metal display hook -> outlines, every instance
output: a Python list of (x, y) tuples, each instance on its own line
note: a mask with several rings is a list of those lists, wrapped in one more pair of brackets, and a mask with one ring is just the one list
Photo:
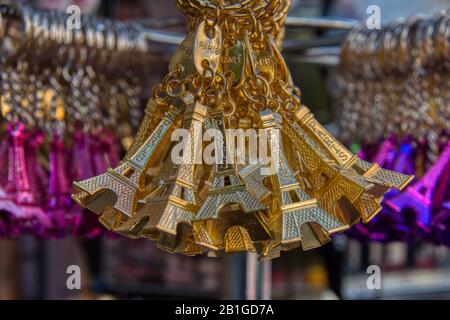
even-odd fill
[[(178, 32), (165, 31), (158, 29), (170, 26), (182, 25), (186, 22), (180, 17), (168, 17), (161, 19), (154, 19), (138, 20), (131, 22), (123, 22), (124, 25), (131, 26), (137, 30), (144, 39), (151, 43), (167, 45), (178, 45), (184, 40), (186, 35)], [(342, 30), (347, 31), (351, 30), (359, 23), (355, 20), (340, 18), (319, 17), (313, 18), (289, 16), (286, 21), (286, 27), (290, 30), (295, 30), (301, 28), (306, 28)], [(20, 33), (26, 33), (26, 23), (23, 16), (23, 12), (13, 5), (8, 2), (0, 3), (0, 16), (1, 28), (0, 37), (4, 39), (6, 30), (4, 29), (10, 27), (12, 21), (16, 22), (14, 25), (17, 30), (17, 39), (23, 39)], [(309, 48), (340, 44), (346, 36), (341, 33), (324, 39), (304, 40), (287, 40), (285, 46), (285, 51), (292, 52), (305, 50)]]

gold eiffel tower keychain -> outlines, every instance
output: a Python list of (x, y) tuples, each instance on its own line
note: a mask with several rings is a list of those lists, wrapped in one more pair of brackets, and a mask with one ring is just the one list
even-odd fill
[[(281, 252), (300, 247), (305, 250), (315, 248), (327, 242), (333, 233), (340, 232), (359, 222), (367, 223), (380, 211), (383, 195), (391, 188), (403, 189), (413, 177), (386, 170), (358, 158), (333, 137), (300, 102), (300, 90), (295, 88), (289, 71), (279, 51), (284, 32), (284, 22), (292, 0), (175, 0), (177, 5), (190, 21), (190, 32), (171, 59), (168, 75), (155, 88), (134, 143), (120, 165), (97, 177), (74, 183), (78, 192), (72, 196), (79, 203), (100, 215), (100, 220), (108, 229), (133, 238), (141, 237), (156, 241), (160, 248), (173, 253), (219, 255), (223, 252), (256, 251), (262, 260), (276, 258)], [(172, 156), (176, 147), (172, 137), (175, 130), (183, 129), (192, 137), (196, 123), (211, 134), (201, 134), (200, 151), (189, 143), (182, 153), (187, 162), (175, 163)], [(257, 157), (250, 157), (256, 143), (251, 138), (250, 132), (257, 132), (258, 149), (265, 145), (269, 161), (263, 161), (259, 149)], [(206, 150), (214, 150), (214, 163), (205, 160)], [(242, 142), (238, 151), (234, 150), (236, 139)]]

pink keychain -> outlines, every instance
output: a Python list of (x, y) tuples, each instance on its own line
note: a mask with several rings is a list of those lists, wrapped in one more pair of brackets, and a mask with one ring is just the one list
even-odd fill
[(110, 147), (108, 139), (106, 130), (101, 130), (96, 137), (96, 139), (91, 139), (91, 144), (90, 149), (94, 167), (95, 175), (101, 174), (102, 173), (112, 166), (110, 155)]
[[(89, 178), (95, 175), (93, 156), (91, 152), (95, 149), (92, 145), (94, 138), (89, 133), (85, 132), (80, 128), (76, 128), (73, 137), (72, 154), (72, 158), (78, 160), (73, 162), (72, 161), (71, 172), (71, 177), (73, 181), (77, 181)], [(72, 228), (71, 232), (74, 236), (78, 236), (88, 238), (93, 238), (97, 237), (102, 233), (102, 229), (98, 222), (97, 218), (82, 208), (75, 204), (74, 212), (71, 224)]]
[(111, 165), (111, 167), (115, 167), (118, 165), (122, 158), (120, 143), (116, 137), (111, 131), (107, 130), (105, 134), (105, 143), (107, 144), (109, 153), (108, 152), (109, 161)]
[(11, 145), (12, 141), (11, 137), (8, 135), (3, 138), (0, 145), (1, 154), (6, 156), (0, 157), (1, 165), (0, 170), (2, 170), (0, 180), (0, 236), (7, 238), (15, 238), (20, 235), (20, 231), (17, 225), (12, 222), (14, 216), (19, 217), (22, 213), (15, 202), (15, 184), (14, 187), (12, 183), (13, 173), (12, 175), (13, 167), (13, 151)]
[(44, 229), (50, 227), (51, 223), (41, 207), (39, 200), (39, 196), (36, 185), (36, 171), (32, 169), (30, 171), (27, 167), (27, 162), (30, 167), (35, 168), (34, 161), (37, 157), (35, 148), (26, 145), (26, 140), (32, 137), (26, 130), (22, 123), (16, 123), (8, 126), (8, 131), (11, 137), (9, 160), (8, 184), (7, 195), (13, 199), (15, 195), (15, 202), (20, 210), (13, 215), (13, 223), (18, 223), (21, 232), (26, 233), (42, 233)]
[(64, 237), (67, 233), (67, 229), (69, 226), (71, 212), (74, 205), (70, 197), (71, 189), (66, 167), (67, 164), (65, 156), (66, 150), (63, 139), (59, 135), (55, 134), (53, 140), (50, 144), (50, 177), (48, 189), (48, 198), (46, 208), (46, 212), (52, 222), (52, 229), (48, 231), (47, 236), (54, 237)]

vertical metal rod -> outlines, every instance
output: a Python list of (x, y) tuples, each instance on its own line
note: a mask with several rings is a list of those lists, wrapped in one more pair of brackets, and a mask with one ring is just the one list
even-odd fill
[(246, 273), (246, 300), (256, 300), (259, 292), (259, 285), (258, 281), (259, 269), (256, 254), (254, 253), (247, 253), (246, 260), (247, 258)]
[(227, 265), (227, 279), (226, 277), (227, 285), (227, 294), (226, 298), (232, 300), (241, 300), (246, 299), (246, 289), (247, 277), (246, 266), (247, 262), (245, 253), (234, 253), (236, 254), (231, 254), (226, 257)]
[(271, 261), (258, 261), (256, 253), (238, 253), (236, 254), (231, 254), (226, 257), (227, 261), (227, 286), (227, 299), (236, 300), (270, 300), (271, 298), (272, 272)]
[(247, 253), (246, 276), (246, 300), (271, 300), (271, 283), (272, 279), (271, 272), (271, 261), (258, 261), (256, 253)]
[(264, 262), (260, 262), (262, 270), (261, 275), (262, 281), (261, 296), (260, 300), (271, 300), (272, 298), (272, 261), (262, 261)]

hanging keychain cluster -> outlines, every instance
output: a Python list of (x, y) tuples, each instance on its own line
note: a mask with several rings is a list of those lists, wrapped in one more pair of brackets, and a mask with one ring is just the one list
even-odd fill
[(141, 115), (139, 98), (143, 74), (139, 65), (148, 55), (145, 41), (141, 40), (138, 30), (129, 25), (97, 20), (83, 16), (80, 29), (70, 29), (66, 26), (67, 16), (62, 13), (33, 10), (29, 7), (2, 4), (0, 8), (2, 17), (3, 29), (0, 77), (1, 95), (2, 131), (0, 143), (1, 164), (0, 185), (0, 237), (16, 237), (22, 234), (33, 234), (43, 237), (61, 237), (69, 234), (91, 237), (97, 235), (104, 229), (71, 199), (72, 181), (89, 178), (117, 164), (121, 157), (121, 140), (129, 139), (133, 132), (133, 122), (138, 126)]
[[(204, 1), (196, 0), (177, 0), (177, 5), (190, 21), (191, 31), (172, 58), (167, 75), (161, 84), (155, 87), (136, 138), (128, 153), (118, 166), (109, 169), (101, 175), (75, 183), (78, 192), (72, 197), (83, 206), (100, 215), (100, 221), (110, 230), (129, 237), (155, 240), (159, 247), (170, 252), (191, 255), (207, 253), (212, 257), (224, 252), (256, 251), (263, 260), (279, 257), (280, 252), (300, 247), (310, 249), (323, 245), (333, 233), (345, 230), (356, 223), (370, 221), (381, 209), (382, 195), (391, 188), (403, 189), (413, 177), (386, 170), (360, 159), (352, 154), (318, 123), (308, 109), (300, 103), (299, 90), (294, 87), (288, 70), (279, 52), (285, 19), (291, 0)], [(224, 160), (232, 142), (226, 140), (224, 150), (216, 149), (216, 162), (211, 165), (188, 160), (176, 165), (172, 160), (171, 151), (174, 146), (170, 134), (177, 128), (183, 128), (195, 135), (195, 126), (200, 122), (204, 129), (215, 129), (228, 138), (224, 131), (231, 128), (262, 129), (268, 137), (270, 153), (278, 160), (273, 162), (274, 172), (268, 176), (261, 175), (262, 163), (255, 161), (242, 165), (231, 164)], [(184, 156), (191, 159), (197, 156), (192, 143)]]
[(431, 17), (416, 16), (406, 20), (397, 20), (380, 30), (369, 30), (362, 26), (352, 31), (343, 45), (341, 61), (337, 78), (333, 84), (342, 135), (346, 141), (354, 140), (361, 150), (359, 154), (362, 158), (389, 169), (416, 176), (415, 182), (403, 192), (392, 191), (387, 194), (382, 213), (368, 226), (358, 225), (351, 231), (351, 235), (363, 241), (419, 241), (428, 240), (436, 244), (450, 245), (450, 124), (450, 12), (444, 11)]

